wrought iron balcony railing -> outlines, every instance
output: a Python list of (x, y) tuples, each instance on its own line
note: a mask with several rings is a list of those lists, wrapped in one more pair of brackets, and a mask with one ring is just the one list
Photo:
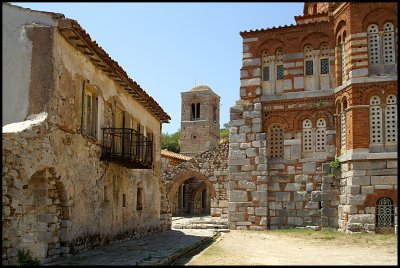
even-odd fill
[(148, 169), (152, 168), (153, 160), (153, 148), (152, 141), (135, 130), (127, 128), (102, 128), (103, 132), (103, 139), (101, 160), (105, 160), (115, 162), (127, 167), (128, 168), (135, 168)]

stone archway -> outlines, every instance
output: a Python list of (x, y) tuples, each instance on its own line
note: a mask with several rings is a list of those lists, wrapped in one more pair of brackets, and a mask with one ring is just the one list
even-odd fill
[(22, 192), (21, 206), (25, 208), (22, 220), (25, 224), (26, 229), (22, 236), (21, 248), (26, 248), (31, 250), (33, 256), (45, 260), (68, 252), (69, 235), (71, 227), (71, 222), (67, 220), (69, 217), (69, 208), (66, 203), (66, 192), (64, 186), (55, 175), (55, 172), (51, 169), (44, 169), (34, 173), (29, 180), (28, 184), (24, 185)]
[(195, 214), (210, 213), (210, 204), (208, 209), (200, 209), (199, 204), (198, 205), (199, 199), (198, 192), (204, 190), (206, 187), (207, 197), (201, 196), (206, 199), (209, 204), (216, 202), (216, 193), (215, 189), (213, 185), (208, 178), (199, 172), (190, 170), (181, 172), (175, 175), (172, 179), (167, 185), (168, 198), (170, 202), (171, 206), (172, 215), (182, 215)]

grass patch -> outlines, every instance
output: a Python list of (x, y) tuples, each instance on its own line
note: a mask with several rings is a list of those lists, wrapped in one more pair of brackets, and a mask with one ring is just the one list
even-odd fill
[(357, 244), (361, 245), (382, 246), (397, 246), (397, 236), (394, 234), (384, 234), (362, 233), (347, 234), (336, 229), (332, 228), (323, 228), (317, 231), (308, 229), (298, 229), (294, 228), (292, 229), (288, 229), (268, 230), (264, 232), (268, 233), (272, 233), (275, 235), (280, 235), (289, 237), (302, 238), (309, 240), (319, 240), (332, 241), (336, 243)]

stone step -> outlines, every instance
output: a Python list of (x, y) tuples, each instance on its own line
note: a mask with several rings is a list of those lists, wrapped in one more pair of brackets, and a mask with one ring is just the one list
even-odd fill
[(225, 224), (196, 224), (190, 223), (188, 224), (177, 224), (173, 225), (173, 228), (176, 229), (227, 229), (229, 225)]

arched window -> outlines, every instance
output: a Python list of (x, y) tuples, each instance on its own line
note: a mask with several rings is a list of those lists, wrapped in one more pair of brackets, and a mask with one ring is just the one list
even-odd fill
[(369, 64), (372, 65), (379, 65), (380, 63), (380, 50), (379, 41), (378, 26), (375, 24), (370, 24), (367, 29), (368, 39), (368, 50)]
[(384, 25), (383, 46), (383, 63), (386, 64), (394, 64), (395, 62), (395, 47), (394, 42), (395, 44), (394, 35), (394, 27), (392, 23), (388, 22), (387, 21)]
[(341, 55), (341, 64), (342, 80), (342, 84), (346, 79), (346, 56), (345, 43), (344, 38), (343, 36), (343, 40), (341, 44), (340, 43)]
[(393, 202), (390, 198), (386, 197), (382, 197), (377, 201), (376, 208), (376, 226), (379, 227), (393, 227), (394, 225), (394, 207)]
[(191, 121), (195, 121), (200, 119), (200, 103), (192, 103), (191, 106)]
[(319, 118), (317, 121), (316, 134), (316, 138), (315, 136), (316, 142), (315, 141), (316, 146), (316, 151), (325, 151), (326, 130), (326, 122), (324, 118)]
[(398, 134), (397, 127), (397, 99), (395, 95), (391, 94), (389, 95), (388, 95), (386, 99), (385, 118), (385, 143), (397, 143), (397, 132)]
[(284, 140), (283, 133), (283, 129), (281, 125), (277, 124), (274, 124), (270, 126), (268, 133), (269, 146), (268, 147), (269, 150), (268, 154), (270, 159), (282, 159), (283, 157), (283, 144)]
[(312, 138), (312, 123), (310, 119), (306, 119), (304, 120), (303, 121), (303, 151), (306, 152), (311, 152), (313, 151)]
[(382, 134), (382, 116), (381, 101), (379, 97), (377, 96), (372, 96), (370, 100), (370, 143), (373, 144), (381, 144), (383, 143)]
[(304, 68), (305, 76), (310, 76), (314, 75), (314, 68), (313, 57), (312, 50), (313, 52), (313, 47), (310, 45), (306, 45), (304, 49)]
[(262, 56), (262, 77), (263, 81), (270, 81), (271, 77), (270, 79), (271, 65), (271, 61), (269, 57), (268, 51), (263, 51)]
[(283, 80), (284, 75), (283, 60), (283, 50), (280, 48), (276, 50), (276, 56), (277, 72), (276, 74), (277, 80)]
[(214, 106), (212, 110), (213, 112), (213, 123), (217, 123), (217, 110)]
[(346, 116), (347, 102), (346, 98), (344, 98), (343, 103), (341, 115), (341, 153), (344, 154), (346, 150)]

